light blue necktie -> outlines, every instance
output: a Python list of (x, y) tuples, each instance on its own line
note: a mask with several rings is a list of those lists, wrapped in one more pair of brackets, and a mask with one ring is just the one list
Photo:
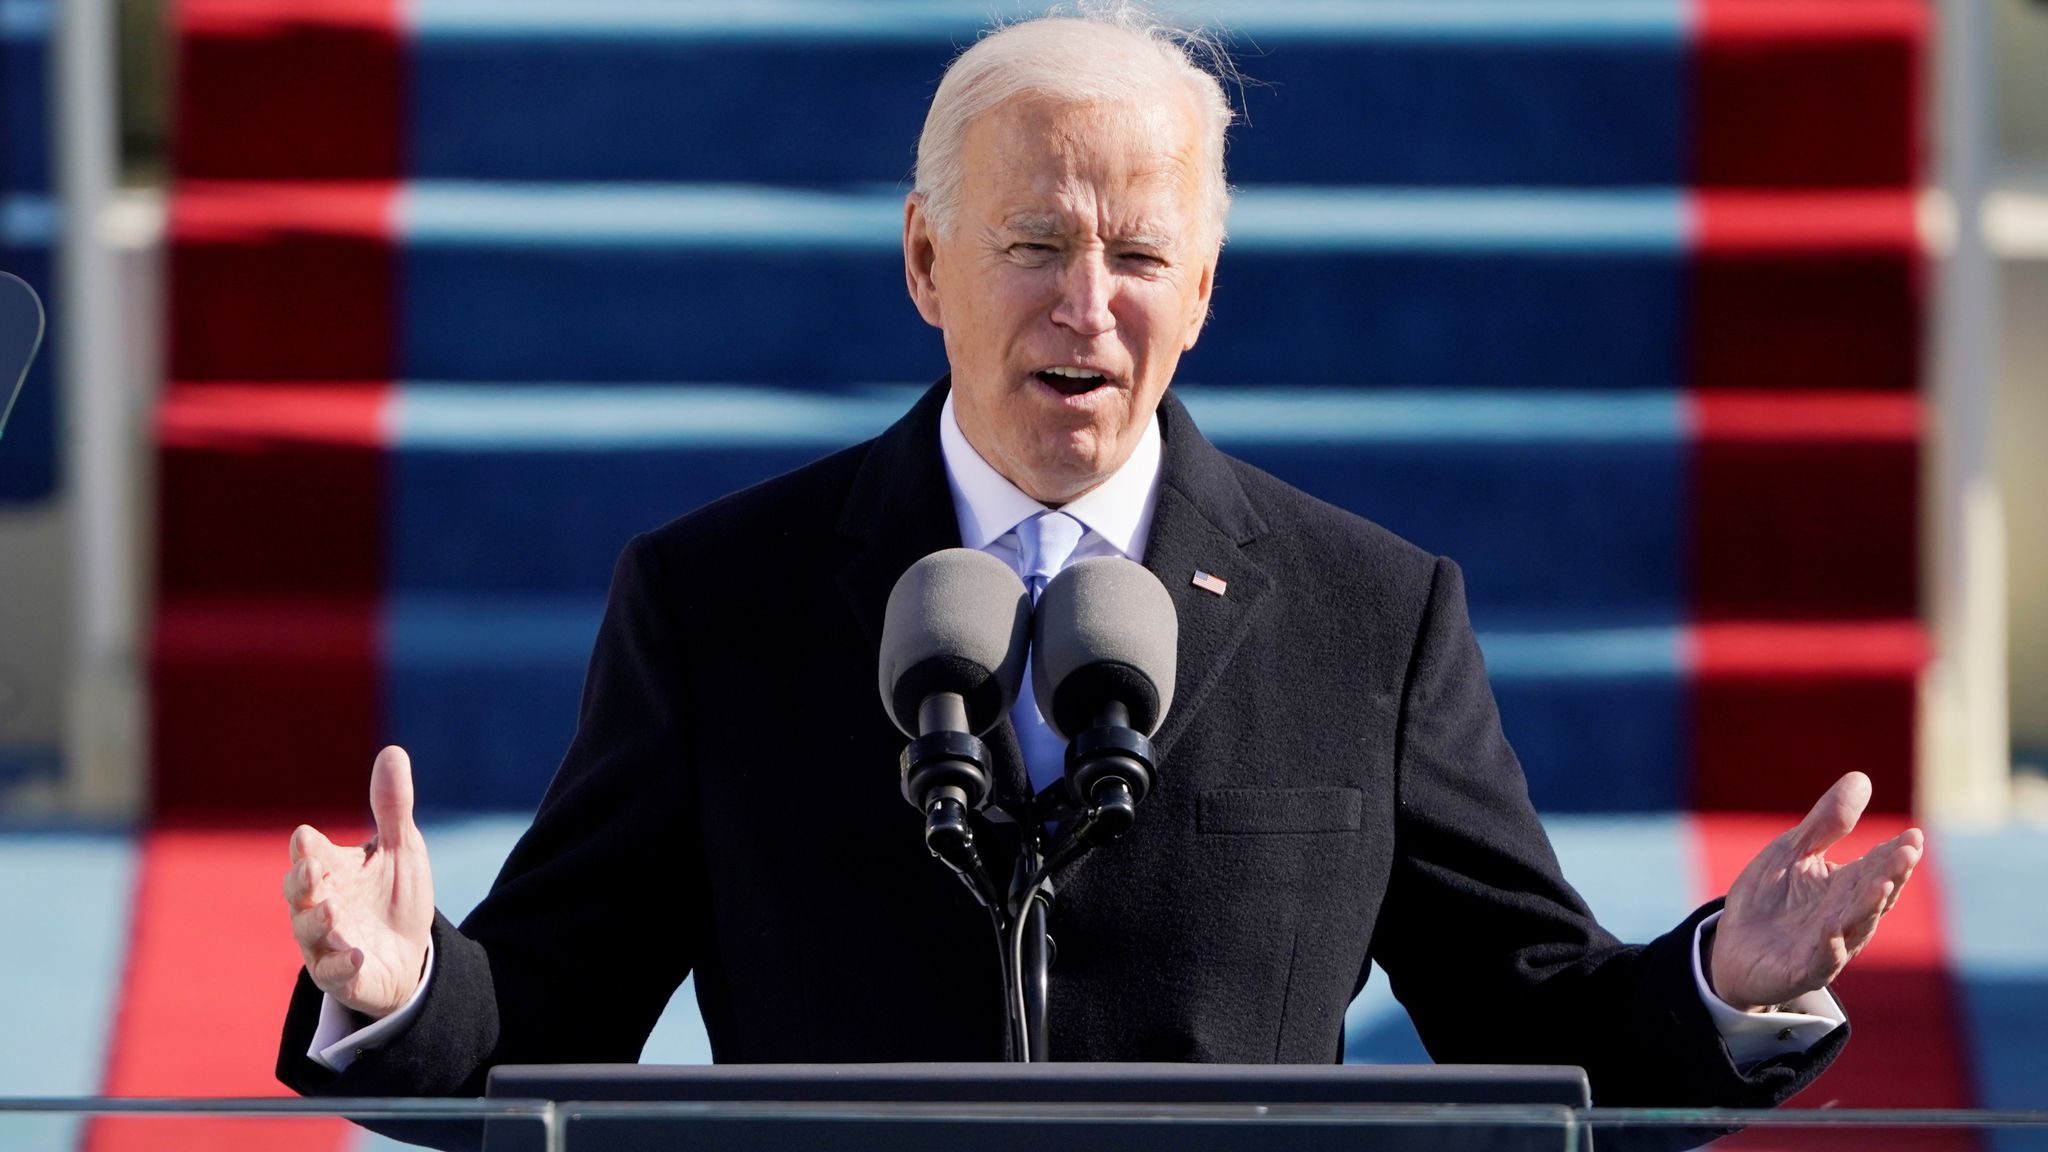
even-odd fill
[[(1076, 518), (1060, 512), (1047, 510), (1019, 524), (1015, 530), (1020, 542), (1022, 574), (1035, 604), (1048, 582), (1066, 565), (1087, 530)], [(1024, 685), (1012, 707), (1011, 716), (1034, 792), (1043, 788), (1064, 775), (1065, 742), (1046, 723), (1038, 707), (1032, 687), (1032, 666), (1027, 658)]]

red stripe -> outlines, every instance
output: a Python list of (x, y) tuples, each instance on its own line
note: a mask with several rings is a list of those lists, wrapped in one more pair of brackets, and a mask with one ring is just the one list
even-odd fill
[[(1851, 1039), (1840, 1059), (1791, 1105), (1804, 1108), (1941, 1109), (1973, 1107), (1972, 1078), (1941, 932), (1939, 845), (1934, 845), (1866, 950), (1852, 961), (1835, 986), (1851, 1022)], [(1757, 1129), (1716, 1143), (1715, 1148), (1886, 1149), (1968, 1150), (1979, 1147), (1971, 1133), (1926, 1130), (1853, 1130), (1841, 1132)], [(1723, 893), (1755, 853), (1798, 819), (1704, 814), (1694, 821), (1708, 896)], [(1904, 818), (1868, 815), (1851, 836), (1827, 854), (1844, 863), (1904, 828)]]
[(191, 184), (176, 191), (170, 206), (168, 324), (170, 377), (177, 380), (382, 380), (396, 373), (396, 263), (393, 210), (395, 183), (344, 184)]
[[(300, 961), (280, 894), (289, 825), (254, 829), (162, 829), (145, 837), (134, 901), (133, 938), (103, 1091), (110, 1096), (265, 1097), (289, 1095), (274, 1078), (273, 1066), (283, 1014)], [(87, 1152), (155, 1152), (184, 1148), (234, 1152), (288, 1148), (304, 1152), (338, 1152), (349, 1141), (350, 1126), (339, 1120), (114, 1118), (90, 1123), (83, 1143)]]
[(1840, 623), (1830, 622), (1764, 623), (1724, 622), (1699, 625), (1693, 631), (1696, 648), (1695, 673), (1704, 677), (1891, 679), (1916, 676), (1928, 659), (1928, 644), (1923, 627), (1915, 620)]
[(151, 647), (152, 763), (155, 811), (161, 815), (215, 817), (229, 813), (274, 813), (301, 820), (360, 810), (363, 783), (377, 743), (381, 710), (377, 603), (371, 599), (166, 600), (158, 607)]
[(383, 239), (393, 233), (392, 208), (397, 184), (387, 181), (324, 182), (288, 181), (216, 181), (182, 180), (168, 220), (172, 240), (186, 242), (275, 242), (301, 232), (317, 232), (355, 238)]
[(1689, 395), (1691, 423), (1699, 439), (1711, 441), (1756, 441), (1793, 443), (1834, 442), (1883, 442), (1917, 444), (1923, 431), (1923, 405), (1917, 395), (1879, 392), (1771, 392), (1729, 391)]
[(1801, 812), (1840, 774), (1855, 768), (1870, 774), (1876, 787), (1872, 811), (1903, 813), (1913, 806), (1919, 673), (1926, 656), (1926, 640), (1915, 620), (1847, 623), (1715, 623), (1694, 630), (1689, 687), (1693, 749), (1692, 808), (1704, 810)]
[(384, 447), (390, 386), (381, 382), (311, 386), (172, 386), (159, 408), (159, 587), (168, 595), (312, 595), (368, 598), (381, 593), (384, 569), (384, 524), (389, 462)]
[(1716, 189), (1695, 194), (1693, 222), (1698, 249), (1706, 254), (1742, 253), (1771, 254), (1784, 252), (1825, 253), (1864, 251), (1895, 255), (1915, 255), (1920, 249), (1916, 192), (1911, 189), (1832, 191), (1767, 191)]
[(1925, 260), (1919, 240), (1912, 192), (1900, 191), (1767, 193), (1710, 191), (1691, 195), (1696, 253), (1687, 273), (1691, 302), (1686, 356), (1691, 386), (1708, 390), (1880, 390), (1909, 393), (1916, 389), (1921, 361)]
[(1697, 434), (1690, 459), (1692, 519), (1691, 602), (1699, 619), (1901, 619), (1918, 615), (1920, 596), (1920, 401), (1910, 393), (1743, 392), (1690, 394), (1690, 421)]
[(1909, 186), (1917, 183), (1925, 163), (1925, 128), (1921, 103), (1925, 50), (1930, 38), (1928, 7), (1922, 0), (1695, 0), (1696, 46), (1691, 79), (1693, 184), (1701, 185), (1766, 186)]
[(404, 62), (398, 0), (178, 0), (172, 18), (177, 37), (175, 165), (180, 176), (221, 179), (396, 179), (404, 174)]

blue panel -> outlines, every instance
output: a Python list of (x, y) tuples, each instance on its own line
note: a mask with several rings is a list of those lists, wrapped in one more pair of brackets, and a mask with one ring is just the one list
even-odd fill
[(1680, 456), (1670, 444), (1608, 444), (1593, 452), (1578, 444), (1459, 444), (1281, 445), (1233, 440), (1225, 430), (1210, 433), (1222, 448), (1300, 488), (1380, 523), (1428, 550), (1457, 559), (1466, 572), (1472, 612), (1481, 627), (1514, 625), (1535, 614), (1558, 621), (1603, 620), (1611, 623), (1670, 622), (1682, 606)]
[[(1190, 391), (1197, 421), (1220, 446), (1326, 499), (1365, 515), (1466, 566), (1475, 617), (1486, 627), (1514, 627), (1531, 615), (1555, 622), (1671, 623), (1681, 608), (1679, 470), (1675, 401), (1616, 398), (1617, 417), (1602, 421), (1596, 402), (1567, 396), (1555, 406), (1585, 419), (1586, 433), (1571, 436), (1556, 417), (1528, 416), (1527, 439), (1507, 440), (1490, 410), (1542, 412), (1540, 400), (1373, 403), (1360, 398), (1348, 424), (1337, 401), (1281, 392), (1273, 407), (1284, 412), (1295, 397), (1294, 434), (1252, 418), (1245, 392)], [(602, 593), (616, 552), (627, 538), (730, 491), (806, 462), (884, 427), (903, 408), (884, 395), (793, 404), (767, 397), (758, 421), (742, 424), (722, 392), (700, 408), (686, 391), (407, 388), (400, 401), (392, 516), (392, 574), (398, 589)], [(472, 436), (466, 411), (495, 438)], [(788, 414), (806, 409), (826, 414), (804, 421)], [(672, 415), (653, 418), (663, 396)], [(621, 419), (598, 418), (610, 407)]]
[(0, 196), (10, 192), (46, 192), (51, 186), (49, 135), (52, 102), (50, 95), (51, 5), (45, 0), (0, 0)]
[(403, 451), (396, 453), (391, 525), (391, 582), (399, 591), (557, 592), (602, 595), (620, 549), (633, 536), (725, 494), (814, 460), (825, 452), (807, 447), (755, 447), (680, 450), (640, 448), (599, 453), (456, 451)]
[(385, 740), (405, 746), (416, 764), (418, 803), (427, 810), (530, 809), (536, 806), (574, 732), (582, 675), (603, 609), (601, 599), (457, 599), (393, 596), (383, 620)]
[[(2048, 1011), (2048, 919), (2041, 916), (2040, 885), (2048, 873), (2048, 830), (2021, 825), (1996, 832), (1938, 828), (1930, 839), (1930, 860), (1945, 883), (1941, 894), (1948, 921), (1946, 936), (1966, 1015), (1978, 1105), (1993, 1109), (2048, 1110)], [(2028, 1142), (2024, 1133), (2008, 1132), (1987, 1143), (1998, 1150), (2038, 1147), (2041, 1141)]]
[(1534, 803), (1545, 812), (1656, 812), (1679, 808), (1688, 794), (1689, 764), (1684, 685), (1675, 667), (1664, 673), (1626, 676), (1495, 677), (1494, 686), (1504, 730), (1521, 760)]
[(1685, 49), (1676, 35), (1653, 42), (1591, 39), (1564, 43), (1473, 39), (1374, 41), (1348, 44), (1281, 41), (1240, 61), (1257, 83), (1245, 93), (1248, 121), (1233, 130), (1228, 158), (1232, 182), (1284, 181), (1399, 185), (1438, 184), (1566, 185), (1682, 183), (1685, 179)]
[[(0, 989), (0, 1033), (18, 1039), (0, 1046), (0, 1082), (9, 1096), (89, 1096), (101, 1092), (128, 949), (136, 851), (128, 835), (49, 831), (0, 833), (0, 919), (15, 946), (7, 949)], [(73, 1115), (0, 1115), (0, 1144), (10, 1148), (69, 1149), (79, 1147), (81, 1121)]]
[[(59, 478), (59, 414), (54, 342), (55, 314), (47, 317), (44, 339), (0, 437), (0, 506), (47, 500), (56, 490)], [(50, 248), (46, 246), (47, 200), (0, 197), (0, 270), (19, 276), (38, 292), (48, 312), (58, 307), (50, 292)], [(13, 379), (0, 382), (0, 389), (12, 387)], [(4, 407), (6, 397), (0, 394), (0, 407)]]
[[(899, 181), (908, 177), (927, 102), (950, 56), (974, 39), (995, 5), (778, 5), (762, 8), (606, 3), (536, 8), (428, 0), (415, 9), (410, 170), (420, 176), (525, 180), (744, 181), (831, 184)], [(1237, 61), (1251, 80), (1229, 158), (1235, 183), (1484, 184), (1646, 184), (1684, 181), (1684, 60), (1682, 6), (1675, 2), (1478, 4), (1440, 1), (1430, 4), (1225, 5), (1202, 16), (1238, 32)]]
[(1544, 822), (1566, 879), (1581, 893), (1601, 924), (1623, 941), (1645, 942), (1670, 930), (1698, 906), (1701, 884), (1686, 815), (1665, 814), (1646, 816), (1546, 816)]
[(800, 384), (935, 377), (946, 369), (939, 335), (920, 320), (904, 293), (902, 268), (875, 257), (777, 252), (603, 250), (407, 249), (403, 252), (402, 375), (431, 379), (648, 381), (698, 379)]
[[(903, 290), (898, 242), (874, 196), (802, 199), (737, 191), (721, 202), (700, 192), (578, 196), (416, 189), (404, 205), (402, 373), (413, 379), (638, 381), (713, 380), (805, 386), (931, 378), (944, 369), (940, 338), (916, 314)], [(1678, 386), (1683, 268), (1677, 197), (1669, 194), (1540, 198), (1492, 196), (1435, 200), (1410, 194), (1332, 197), (1272, 193), (1245, 197), (1218, 274), (1214, 321), (1179, 373), (1185, 381), (1397, 387), (1632, 389)]]

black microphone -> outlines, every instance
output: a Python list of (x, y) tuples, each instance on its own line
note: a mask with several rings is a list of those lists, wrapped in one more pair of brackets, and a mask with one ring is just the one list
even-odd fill
[(898, 728), (912, 738), (900, 761), (902, 794), (926, 816), (926, 846), (962, 876), (986, 906), (999, 909), (1001, 901), (975, 851), (967, 814), (986, 805), (990, 790), (989, 755), (979, 736), (1000, 721), (1021, 688), (1033, 611), (1028, 590), (1006, 563), (974, 549), (956, 548), (931, 554), (910, 567), (893, 587), (886, 610), (879, 666), (879, 686), (883, 705)]
[(1066, 776), (1070, 801), (1086, 813), (1087, 838), (1099, 843), (1119, 839), (1135, 822), (1135, 809), (1152, 787), (1155, 759), (1150, 740), (1169, 710), (1174, 689), (1178, 622), (1169, 593), (1154, 575), (1137, 563), (1118, 557), (1100, 557), (1072, 563), (1051, 580), (1038, 598), (1033, 645), (1033, 684), (1040, 710), (1053, 730), (1068, 741)]

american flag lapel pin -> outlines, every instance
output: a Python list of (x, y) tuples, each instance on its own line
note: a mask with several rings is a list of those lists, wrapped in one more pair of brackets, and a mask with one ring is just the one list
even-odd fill
[(1196, 570), (1191, 580), (1193, 586), (1202, 589), (1220, 597), (1226, 594), (1228, 585), (1226, 581), (1214, 575), (1202, 570)]

